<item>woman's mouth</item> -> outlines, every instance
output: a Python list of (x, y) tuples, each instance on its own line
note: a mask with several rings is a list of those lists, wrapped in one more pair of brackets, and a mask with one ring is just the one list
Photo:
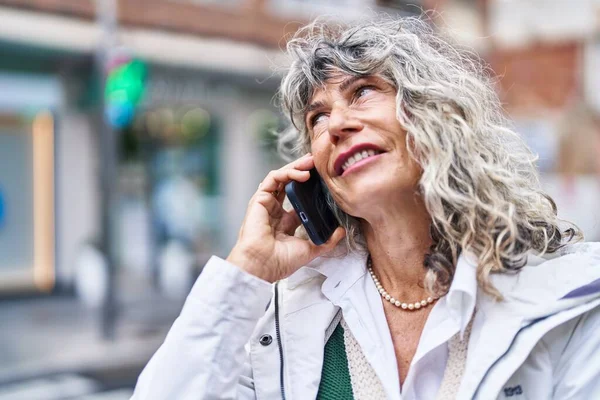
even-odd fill
[(335, 163), (335, 171), (338, 176), (346, 174), (346, 172), (351, 170), (370, 161), (385, 152), (368, 143), (354, 146), (347, 152), (340, 154)]
[(380, 154), (380, 152), (371, 149), (369, 150), (364, 150), (356, 152), (354, 155), (350, 156), (347, 160), (342, 166), (342, 170), (343, 172), (348, 169), (352, 166), (360, 161), (374, 156), (378, 154)]
[(365, 155), (361, 152), (360, 156), (352, 161), (345, 163), (343, 167), (342, 166), (343, 171), (341, 175), (342, 177), (346, 175), (351, 172), (356, 170), (367, 164), (369, 164), (379, 158), (383, 153), (381, 152), (377, 152), (372, 150)]

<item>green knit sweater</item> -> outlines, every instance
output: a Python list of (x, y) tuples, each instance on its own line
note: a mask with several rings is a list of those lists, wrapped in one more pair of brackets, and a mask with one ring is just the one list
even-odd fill
[(353, 400), (353, 394), (351, 380), (349, 371), (344, 339), (344, 330), (339, 323), (325, 345), (324, 354), (324, 359), (320, 385), (316, 400)]

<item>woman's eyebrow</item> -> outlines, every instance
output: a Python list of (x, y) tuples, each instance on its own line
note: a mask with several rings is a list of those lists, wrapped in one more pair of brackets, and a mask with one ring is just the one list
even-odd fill
[[(351, 86), (356, 82), (363, 79), (368, 79), (370, 76), (351, 76), (342, 81), (338, 87), (338, 92), (345, 92)], [(314, 110), (322, 107), (326, 104), (322, 101), (318, 101), (311, 104), (307, 107), (305, 111), (305, 115)]]
[(339, 92), (344, 92), (352, 85), (359, 80), (368, 78), (368, 76), (351, 76), (343, 81), (339, 86), (338, 88)]
[(318, 101), (309, 105), (306, 109), (304, 114), (305, 116), (312, 111), (321, 108), (325, 106), (325, 103), (322, 101)]

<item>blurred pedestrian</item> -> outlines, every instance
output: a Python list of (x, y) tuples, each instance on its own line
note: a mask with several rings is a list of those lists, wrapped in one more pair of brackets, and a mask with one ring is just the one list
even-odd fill
[[(540, 190), (534, 157), (503, 117), (501, 107), (484, 69), (443, 39), (420, 19), (387, 19), (342, 25), (320, 20), (300, 30), (287, 46), (293, 62), (279, 89), (283, 108), (292, 125), (281, 137), (283, 147), (305, 155), (266, 176), (251, 200), (236, 243), (226, 261), (213, 256), (197, 281), (166, 340), (140, 375), (133, 399), (413, 399), (570, 398), (587, 399), (600, 397), (600, 334), (600, 245), (577, 242), (581, 235), (577, 228), (557, 219), (554, 202)], [(327, 188), (341, 225), (321, 247), (293, 235), (300, 222), (295, 212), (282, 209), (285, 183), (306, 180), (315, 166)]]

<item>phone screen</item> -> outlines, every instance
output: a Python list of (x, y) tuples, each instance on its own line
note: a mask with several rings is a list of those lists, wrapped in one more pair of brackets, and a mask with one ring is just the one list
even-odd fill
[(314, 167), (310, 172), (310, 178), (305, 182), (291, 182), (286, 185), (286, 193), (308, 234), (313, 243), (320, 245), (326, 242), (331, 236), (339, 224), (327, 202), (323, 184), (320, 177)]

